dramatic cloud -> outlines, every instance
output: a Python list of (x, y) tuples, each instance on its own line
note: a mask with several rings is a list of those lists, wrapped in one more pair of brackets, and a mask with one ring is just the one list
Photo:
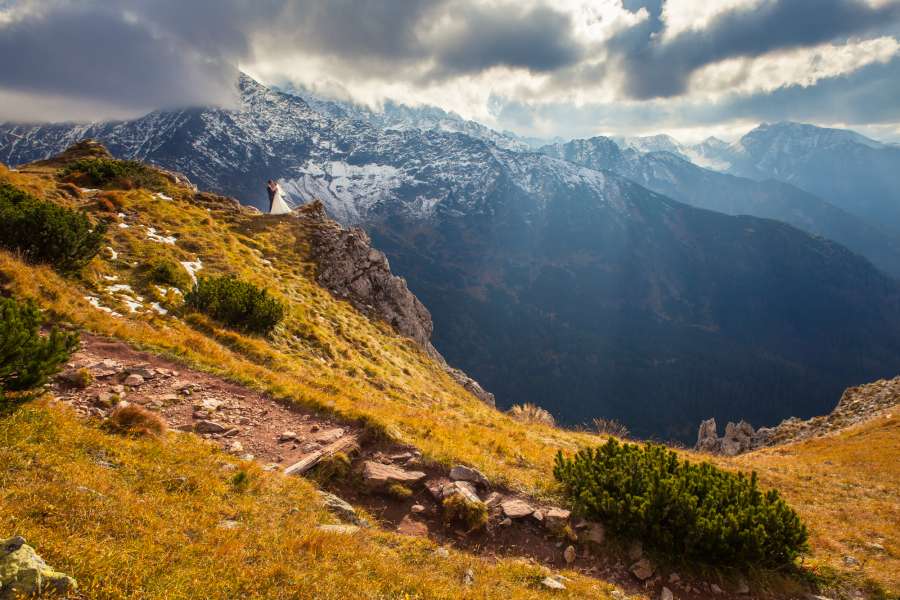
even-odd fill
[(162, 108), (207, 104), (227, 106), (233, 102), (235, 73), (241, 69), (269, 83), (288, 83), (373, 105), (389, 99), (412, 104), (435, 104), (495, 127), (541, 136), (665, 131), (732, 131), (760, 119), (798, 119), (900, 131), (892, 91), (900, 52), (900, 0), (479, 0), (38, 0), (0, 0), (0, 51), (6, 59), (0, 74), (0, 120), (47, 120), (124, 117)]

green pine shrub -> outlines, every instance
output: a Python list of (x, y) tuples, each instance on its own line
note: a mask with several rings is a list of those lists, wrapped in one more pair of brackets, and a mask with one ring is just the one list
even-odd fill
[(9, 184), (0, 184), (0, 245), (8, 249), (20, 252), (27, 261), (35, 263), (46, 263), (65, 273), (77, 271), (87, 264), (100, 250), (107, 228), (106, 223), (92, 224), (85, 214), (54, 203), (41, 200)]
[(601, 520), (613, 531), (625, 537), (637, 538), (667, 554), (694, 558), (709, 563), (778, 566), (789, 564), (807, 547), (807, 530), (797, 515), (779, 496), (776, 490), (764, 492), (759, 489), (755, 472), (749, 476), (724, 471), (708, 463), (697, 464), (679, 459), (676, 453), (660, 445), (623, 444), (611, 437), (603, 446), (581, 450), (570, 459), (557, 454), (554, 474), (577, 509), (589, 518)]
[(106, 158), (84, 158), (70, 163), (60, 171), (60, 175), (64, 180), (76, 183), (83, 186), (110, 189), (130, 189), (143, 188), (155, 191), (165, 191), (167, 184), (166, 178), (157, 171), (137, 161)]
[(32, 302), (21, 303), (11, 298), (0, 297), (0, 409), (10, 408), (15, 404), (31, 399), (30, 391), (43, 385), (52, 376), (57, 373), (78, 345), (78, 333), (66, 333), (53, 329), (47, 336), (41, 336), (39, 331), (42, 324), (41, 313)]
[(147, 280), (151, 283), (162, 286), (173, 287), (184, 290), (189, 288), (191, 281), (187, 272), (183, 266), (173, 260), (163, 258), (149, 261), (145, 267)]
[(265, 290), (231, 275), (217, 277), (201, 277), (195, 286), (185, 295), (185, 302), (188, 307), (206, 314), (229, 327), (241, 331), (268, 335), (283, 318), (285, 310), (284, 305)]

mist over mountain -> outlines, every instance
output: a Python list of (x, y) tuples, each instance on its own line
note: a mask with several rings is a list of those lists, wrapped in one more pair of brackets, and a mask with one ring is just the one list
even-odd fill
[[(900, 360), (900, 288), (865, 260), (836, 243), (772, 220), (700, 210), (640, 186), (621, 174), (574, 164), (578, 156), (555, 157), (499, 147), (490, 140), (440, 128), (387, 127), (335, 110), (318, 110), (298, 97), (278, 92), (242, 77), (240, 109), (162, 110), (132, 121), (78, 125), (3, 125), (0, 129), (0, 161), (16, 164), (47, 156), (84, 137), (98, 137), (117, 156), (143, 159), (186, 174), (200, 186), (261, 207), (265, 201), (263, 182), (274, 176), (296, 202), (322, 199), (331, 215), (346, 224), (362, 224), (435, 317), (434, 346), (496, 394), (499, 406), (531, 401), (547, 408), (564, 423), (575, 424), (600, 416), (623, 420), (638, 434), (690, 439), (700, 418), (747, 419), (760, 424), (821, 412), (845, 386), (891, 374)], [(761, 188), (780, 203), (797, 200), (792, 188)], [(595, 154), (622, 152), (613, 142), (600, 141)], [(677, 163), (687, 173), (717, 179), (681, 160)], [(729, 194), (751, 185), (729, 177)], [(661, 166), (676, 157), (646, 154)]]
[(759, 180), (772, 179), (789, 183), (816, 195), (876, 226), (900, 233), (900, 147), (876, 141), (852, 131), (791, 122), (781, 122), (772, 124), (763, 124), (746, 134), (736, 143), (726, 147), (709, 148), (712, 164), (730, 173)]
[[(782, 221), (803, 230), (838, 242), (868, 259), (884, 272), (900, 278), (900, 234), (867, 221), (793, 185), (770, 179), (759, 181), (702, 168), (690, 162), (686, 154), (692, 152), (667, 135), (628, 141), (597, 137), (541, 147), (540, 152), (594, 169), (614, 171), (652, 190), (690, 205), (733, 215), (749, 215)], [(709, 149), (721, 148), (724, 142), (708, 140), (702, 144)], [(672, 150), (654, 150), (667, 147)]]

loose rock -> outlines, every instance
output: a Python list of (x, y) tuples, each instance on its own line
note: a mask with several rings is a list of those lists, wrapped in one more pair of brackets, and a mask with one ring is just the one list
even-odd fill
[(674, 596), (671, 590), (667, 587), (663, 587), (660, 593), (659, 600), (674, 600)]
[(642, 558), (631, 566), (631, 571), (636, 577), (642, 581), (648, 579), (653, 575), (654, 569), (650, 561), (646, 558)]
[(144, 383), (144, 379), (141, 375), (135, 374), (129, 374), (125, 379), (123, 383), (127, 386), (132, 387), (136, 387), (140, 386)]
[(204, 419), (197, 421), (194, 425), (194, 430), (198, 433), (205, 433), (210, 434), (227, 432), (227, 428), (221, 424), (214, 421)]
[(501, 503), (501, 508), (505, 516), (513, 519), (526, 517), (534, 513), (534, 508), (522, 500), (513, 498), (506, 500)]
[(52, 569), (21, 536), (15, 536), (0, 542), (0, 600), (6, 600), (50, 592), (60, 595), (66, 595), (77, 590), (77, 581), (71, 577)]
[(576, 557), (576, 551), (574, 546), (570, 545), (566, 547), (563, 555), (565, 560), (567, 564), (571, 564), (575, 561)]
[(362, 474), (366, 485), (371, 488), (377, 488), (384, 487), (390, 484), (395, 483), (410, 485), (415, 484), (425, 479), (426, 474), (418, 471), (407, 471), (393, 465), (386, 465), (372, 461), (365, 461)]
[(367, 523), (360, 518), (353, 506), (337, 496), (328, 492), (322, 491), (318, 491), (319, 495), (325, 506), (330, 512), (334, 514), (343, 521), (358, 526), (362, 526)]
[(449, 478), (455, 481), (465, 481), (474, 483), (486, 487), (488, 486), (488, 480), (481, 472), (476, 469), (462, 465), (457, 465), (450, 470)]

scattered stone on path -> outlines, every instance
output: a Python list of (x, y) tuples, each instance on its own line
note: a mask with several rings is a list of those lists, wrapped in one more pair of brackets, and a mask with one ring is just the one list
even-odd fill
[(565, 562), (568, 564), (572, 564), (576, 558), (576, 551), (574, 546), (570, 545), (566, 547), (566, 548), (563, 554)]
[(135, 374), (129, 374), (125, 379), (123, 383), (127, 386), (132, 387), (136, 387), (140, 386), (144, 383), (145, 379), (141, 375)]
[(426, 508), (423, 505), (419, 504), (413, 504), (410, 509), (411, 513), (415, 514), (419, 514), (425, 512)]
[(486, 487), (488, 486), (488, 480), (481, 472), (476, 469), (462, 465), (457, 465), (452, 468), (449, 475), (450, 479), (456, 481), (465, 481)]
[(710, 584), (710, 589), (713, 593), (718, 594), (722, 594), (723, 590), (716, 584)]
[(292, 441), (299, 441), (297, 434), (293, 431), (288, 430), (281, 433), (278, 437), (278, 442), (281, 443)]
[(64, 596), (77, 590), (77, 583), (75, 579), (65, 574), (52, 569), (20, 535), (0, 541), (0, 599), (4, 600), (41, 594), (52, 593), (58, 596)]
[(220, 423), (211, 420), (201, 419), (194, 424), (194, 430), (198, 433), (205, 433), (207, 434), (222, 433), (228, 429)]
[(572, 534), (572, 529), (566, 530), (571, 511), (556, 507), (552, 507), (542, 513), (544, 520), (544, 524), (547, 529), (559, 535), (563, 534), (567, 531)]
[(425, 479), (426, 475), (424, 472), (416, 471), (408, 471), (393, 465), (387, 465), (371, 461), (365, 461), (363, 467), (362, 475), (366, 485), (371, 488), (377, 488), (386, 486), (395, 483), (410, 485), (415, 484)]
[(664, 586), (661, 590), (659, 597), (659, 600), (674, 600), (674, 596), (672, 592), (669, 588)]
[(648, 579), (653, 575), (654, 569), (650, 561), (646, 558), (642, 558), (632, 565), (630, 570), (636, 577), (642, 581)]
[(491, 492), (486, 498), (484, 502), (488, 507), (492, 507), (499, 504), (503, 498), (501, 494), (497, 492)]
[(343, 437), (345, 432), (343, 428), (333, 428), (317, 433), (313, 438), (313, 440), (322, 444), (329, 444)]
[(228, 447), (228, 452), (234, 454), (240, 454), (244, 451), (244, 447), (240, 441), (233, 441)]
[(505, 516), (513, 519), (526, 517), (534, 513), (534, 508), (524, 501), (516, 498), (512, 498), (501, 502), (501, 507)]
[(454, 481), (445, 484), (442, 488), (441, 493), (441, 499), (444, 500), (454, 495), (461, 495), (468, 503), (483, 504), (471, 482), (463, 481)]

